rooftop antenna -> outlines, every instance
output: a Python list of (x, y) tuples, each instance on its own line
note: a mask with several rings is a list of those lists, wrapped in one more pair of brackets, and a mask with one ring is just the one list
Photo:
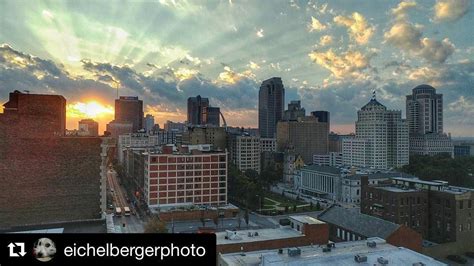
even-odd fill
[(376, 91), (374, 88), (372, 98), (374, 100), (376, 100)]

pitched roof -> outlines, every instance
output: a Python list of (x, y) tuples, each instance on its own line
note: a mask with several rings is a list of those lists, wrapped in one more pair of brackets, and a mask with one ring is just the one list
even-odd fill
[(360, 213), (358, 209), (348, 209), (333, 205), (318, 216), (319, 220), (344, 228), (362, 236), (369, 237), (379, 237), (385, 239), (400, 227), (400, 225), (391, 222), (372, 216)]

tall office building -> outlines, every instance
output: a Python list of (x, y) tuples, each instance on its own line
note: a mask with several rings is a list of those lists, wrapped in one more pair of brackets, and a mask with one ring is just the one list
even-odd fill
[(209, 99), (207, 98), (203, 98), (199, 95), (196, 97), (189, 97), (187, 103), (187, 120), (189, 124), (194, 125), (205, 125), (207, 122), (209, 103)]
[(144, 119), (144, 125), (145, 131), (149, 133), (149, 132), (153, 131), (155, 124), (154, 120), (154, 116), (148, 113)]
[(78, 127), (80, 132), (83, 132), (84, 135), (89, 136), (98, 136), (98, 123), (92, 119), (83, 119), (78, 122)]
[(306, 114), (305, 109), (301, 107), (301, 101), (297, 100), (299, 101), (291, 101), (288, 105), (288, 110), (285, 110), (283, 116), (283, 120), (288, 121), (295, 121), (300, 117), (304, 117)]
[(443, 133), (443, 99), (442, 94), (437, 94), (436, 89), (429, 85), (422, 84), (416, 87), (412, 90), (412, 95), (406, 95), (406, 109), (410, 135), (418, 134), (437, 133)]
[(275, 138), (276, 134), (276, 128), (277, 122), (281, 120), (283, 116), (285, 91), (282, 81), (280, 77), (274, 77), (267, 80), (263, 81), (260, 87), (259, 94), (259, 122), (258, 120), (260, 136), (263, 138)]
[(144, 118), (143, 109), (143, 101), (138, 99), (138, 97), (126, 96), (120, 96), (120, 98), (115, 100), (115, 123), (132, 123), (132, 131), (135, 132), (143, 128), (143, 116)]
[(424, 84), (416, 87), (412, 90), (412, 95), (406, 95), (406, 105), (407, 119), (409, 124), (410, 144), (410, 154), (425, 155), (448, 154), (452, 157), (454, 156), (454, 147), (450, 136), (443, 132), (443, 99), (442, 94), (437, 94), (436, 89), (429, 85)]
[(277, 151), (284, 152), (289, 149), (293, 149), (294, 153), (302, 156), (303, 159), (306, 164), (312, 164), (314, 154), (328, 154), (328, 143), (329, 123), (318, 122), (316, 118), (312, 116), (307, 116), (298, 118), (298, 121), (280, 121), (277, 125)]
[(356, 136), (353, 138), (347, 138), (343, 140), (343, 164), (348, 165), (362, 167), (368, 167), (376, 169), (386, 169), (392, 167), (399, 167), (408, 164), (409, 158), (408, 126), (406, 120), (401, 118), (401, 111), (395, 110), (389, 110), (383, 105), (377, 101), (374, 93), (373, 98), (364, 106), (358, 112), (358, 119), (356, 122)]
[(220, 126), (220, 108), (218, 107), (208, 107), (207, 118), (207, 125), (216, 126)]
[(329, 123), (330, 121), (330, 113), (327, 111), (314, 111), (310, 114), (317, 118), (319, 122), (325, 122)]

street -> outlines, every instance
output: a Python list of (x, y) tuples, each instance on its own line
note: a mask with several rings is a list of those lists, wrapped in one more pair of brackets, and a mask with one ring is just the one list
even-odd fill
[[(126, 233), (144, 233), (144, 226), (143, 221), (135, 214), (137, 213), (133, 206), (128, 203), (127, 199), (126, 194), (122, 185), (120, 185), (117, 179), (117, 172), (111, 169), (109, 169), (107, 173), (108, 188), (112, 196), (114, 208), (119, 207), (122, 209), (122, 215), (120, 216), (114, 215), (113, 221), (116, 229), (120, 228), (119, 232)], [(124, 211), (124, 207), (129, 207), (131, 212), (130, 216), (125, 216)]]

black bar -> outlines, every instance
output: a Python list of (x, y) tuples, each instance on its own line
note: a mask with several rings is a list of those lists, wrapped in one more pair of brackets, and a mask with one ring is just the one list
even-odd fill
[[(0, 234), (0, 266), (19, 265), (125, 265), (182, 265), (186, 263), (201, 265), (216, 265), (216, 234)], [(48, 253), (54, 253), (53, 247), (57, 248), (54, 255), (48, 257)], [(21, 243), (24, 243), (24, 252), (22, 252)], [(48, 238), (55, 243), (51, 244), (49, 240), (41, 238)], [(38, 260), (37, 256), (41, 257), (42, 261)], [(86, 255), (87, 250), (89, 256), (79, 256)]]

